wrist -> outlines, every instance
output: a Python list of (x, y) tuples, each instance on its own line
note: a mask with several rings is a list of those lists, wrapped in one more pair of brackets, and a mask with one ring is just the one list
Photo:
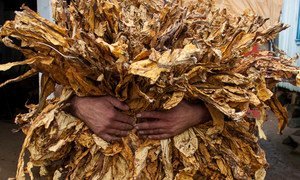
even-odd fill
[(204, 103), (202, 103), (201, 108), (201, 112), (200, 123), (202, 124), (207, 122), (211, 120), (211, 115), (209, 111)]
[(77, 105), (78, 101), (78, 99), (79, 97), (75, 95), (71, 97), (70, 98), (67, 102), (66, 100), (66, 105), (63, 110), (67, 113), (68, 113), (76, 117), (77, 117), (76, 110)]

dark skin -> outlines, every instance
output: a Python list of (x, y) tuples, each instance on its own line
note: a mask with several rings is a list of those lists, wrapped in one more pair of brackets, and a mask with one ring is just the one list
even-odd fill
[(180, 103), (175, 107), (170, 110), (164, 111), (143, 112), (137, 115), (137, 118), (144, 118), (153, 119), (153, 120), (137, 124), (134, 124), (134, 118), (121, 112), (129, 110), (129, 108), (126, 104), (121, 102), (115, 98), (108, 96), (104, 96), (102, 97), (74, 97), (71, 102), (72, 112), (75, 116), (83, 120), (93, 132), (103, 139), (109, 142), (116, 141), (120, 141), (122, 137), (126, 137), (132, 129), (136, 128), (139, 135), (143, 138), (155, 139), (159, 140), (173, 137), (198, 124), (203, 123), (209, 120), (210, 116), (208, 111), (204, 105), (194, 104), (184, 101)]

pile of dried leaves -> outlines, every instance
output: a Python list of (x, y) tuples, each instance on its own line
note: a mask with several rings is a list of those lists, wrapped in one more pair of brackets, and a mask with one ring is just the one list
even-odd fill
[[(258, 146), (256, 134), (258, 128), (260, 138), (265, 136), (261, 127), (266, 118), (266, 111), (270, 108), (279, 118), (279, 131), (283, 130), (287, 120), (287, 113), (271, 91), (278, 81), (288, 81), (297, 85), (299, 69), (292, 65), (294, 60), (281, 55), (277, 56), (274, 52), (262, 52), (254, 55), (244, 56), (255, 43), (264, 43), (275, 38), (279, 32), (286, 28), (282, 23), (263, 31), (258, 30), (267, 20), (248, 12), (239, 17), (235, 17), (223, 10), (216, 10), (211, 0), (176, 0), (172, 1), (158, 0), (74, 0), (68, 5), (65, 1), (53, 0), (53, 8), (55, 23), (46, 20), (25, 6), (21, 12), (16, 12), (15, 20), (6, 22), (0, 32), (1, 41), (6, 45), (20, 50), (27, 57), (25, 61), (0, 65), (0, 70), (7, 70), (13, 66), (27, 64), (33, 68), (23, 75), (0, 85), (0, 87), (10, 82), (22, 80), (39, 72), (43, 72), (42, 83), (42, 92), (39, 105), (29, 107), (31, 112), (17, 116), (16, 120), (21, 125), (26, 137), (18, 164), (17, 179), (24, 179), (27, 173), (34, 179), (33, 167), (39, 167), (39, 175), (56, 179), (196, 179), (207, 177), (209, 179), (263, 179), (267, 165), (264, 151)], [(159, 141), (139, 139), (134, 131), (120, 143), (109, 144), (92, 133), (83, 122), (61, 110), (66, 106), (66, 100), (74, 93), (80, 96), (90, 96), (111, 95), (127, 103), (130, 107), (128, 114), (134, 115), (142, 111), (171, 109), (184, 99), (191, 101), (203, 100), (212, 115), (213, 120), (205, 124), (194, 127), (171, 139)], [(56, 83), (62, 85), (65, 89), (60, 97), (46, 101), (47, 96), (54, 91)], [(256, 119), (247, 116), (248, 109), (258, 109), (262, 115)], [(30, 161), (25, 165), (24, 156), (28, 149), (30, 153)]]

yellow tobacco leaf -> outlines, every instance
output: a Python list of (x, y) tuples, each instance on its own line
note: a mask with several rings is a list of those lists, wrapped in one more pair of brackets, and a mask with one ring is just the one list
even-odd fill
[(61, 175), (60, 171), (56, 170), (53, 177), (53, 180), (59, 180), (61, 178), (62, 174)]
[(205, 159), (209, 164), (211, 161), (211, 156), (206, 146), (204, 145), (206, 144), (200, 143), (199, 144), (199, 148), (201, 153), (205, 158)]
[(188, 44), (184, 46), (183, 49), (175, 49), (172, 53), (171, 50), (164, 52), (158, 61), (159, 65), (165, 67), (177, 65), (182, 64), (196, 64), (197, 59), (196, 58), (197, 53), (201, 52), (200, 51), (194, 44)]
[(185, 92), (174, 92), (170, 98), (163, 104), (163, 108), (166, 109), (170, 109), (177, 106), (183, 99), (185, 94), (183, 93)]
[(209, 136), (214, 134), (221, 133), (223, 131), (224, 127), (224, 114), (222, 113), (217, 109), (211, 105), (207, 104), (206, 105), (206, 106), (208, 109), (211, 115), (213, 122), (213, 127), (207, 130), (209, 131), (206, 132)]
[[(113, 166), (112, 164), (113, 170), (112, 168), (113, 179), (131, 179), (132, 177), (132, 175), (127, 167), (128, 167), (128, 163), (131, 163), (127, 161), (127, 159), (121, 156), (117, 156), (113, 158)], [(96, 163), (97, 165), (97, 162)]]
[(139, 178), (142, 171), (146, 166), (146, 162), (148, 154), (148, 151), (153, 147), (149, 146), (145, 146), (147, 147), (142, 147), (136, 150), (135, 155), (135, 159), (134, 161), (135, 165), (134, 178)]
[(18, 82), (33, 76), (37, 74), (38, 72), (37, 70), (33, 69), (32, 69), (28, 71), (22, 75), (17, 77), (13, 79), (10, 79), (0, 84), (0, 88), (7, 85), (7, 84), (15, 82)]
[(38, 59), (34, 58), (30, 58), (32, 59), (28, 59), (24, 61), (10, 62), (5, 64), (1, 64), (0, 67), (0, 71), (6, 71), (15, 66), (24, 65), (35, 63), (34, 62)]
[(296, 86), (300, 86), (300, 73), (298, 73), (296, 77)]
[[(17, 171), (16, 176), (16, 178), (21, 179), (25, 179), (24, 165), (24, 161), (23, 156), (24, 158), (26, 148), (27, 148), (31, 145), (30, 142), (33, 137), (33, 132), (34, 134), (35, 129), (45, 124), (53, 121), (55, 117), (55, 112), (56, 110), (54, 105), (53, 107), (49, 107), (49, 109), (44, 109), (41, 116), (40, 114), (32, 125), (28, 131), (22, 147), (22, 149), (20, 153)], [(34, 153), (37, 153), (38, 155), (38, 152), (31, 152), (33, 155), (34, 157)], [(46, 114), (44, 113), (47, 112)]]
[(165, 139), (167, 140), (161, 140), (162, 159), (162, 162), (164, 166), (165, 175), (164, 180), (166, 180), (173, 179), (174, 173), (173, 174), (172, 157), (172, 149), (170, 147), (171, 140), (169, 139)]
[(66, 141), (62, 139), (60, 140), (54, 145), (50, 147), (49, 146), (49, 151), (56, 152), (63, 146), (66, 144)]
[(260, 112), (260, 117), (256, 118), (256, 125), (258, 128), (258, 130), (259, 138), (263, 138), (263, 139), (267, 140), (267, 138), (262, 128), (264, 122), (266, 121), (267, 117), (266, 111), (264, 107), (261, 107), (259, 108)]
[(260, 169), (255, 172), (255, 180), (264, 180), (266, 176), (266, 170), (263, 168)]
[(188, 169), (183, 169), (182, 171), (181, 169), (175, 177), (174, 180), (183, 180), (181, 179), (188, 180), (193, 180), (193, 176), (192, 176), (188, 173), (186, 173), (190, 170)]
[(41, 81), (41, 92), (39, 100), (40, 102), (38, 109), (39, 112), (44, 106), (49, 95), (55, 91), (55, 84), (54, 80), (49, 77), (50, 76), (46, 74), (42, 74)]
[(164, 68), (162, 68), (158, 66), (157, 62), (156, 62), (149, 60), (141, 60), (143, 61), (138, 61), (134, 63), (131, 64), (129, 68), (129, 73), (131, 74), (138, 75), (140, 76), (149, 78), (151, 80), (151, 84), (153, 84), (157, 81), (160, 76), (160, 74), (167, 70)]
[(178, 135), (173, 138), (174, 142), (174, 146), (183, 154), (187, 157), (189, 157), (193, 156), (198, 148), (198, 140), (195, 134), (195, 133), (192, 128), (191, 128), (180, 134)]
[(261, 78), (261, 80), (259, 84), (257, 86), (257, 97), (262, 101), (266, 101), (270, 99), (273, 95), (272, 91), (267, 88), (265, 83), (265, 79)]
[(148, 58), (151, 53), (151, 50), (147, 50), (145, 49), (142, 51), (137, 55), (136, 56), (135, 58), (134, 56), (133, 62), (135, 62)]
[(93, 94), (91, 95), (98, 96), (103, 95), (103, 92), (98, 88), (90, 81), (84, 76), (85, 72), (79, 72), (74, 68), (70, 68), (68, 69), (67, 70), (66, 75), (72, 88), (73, 88), (78, 95), (83, 96), (89, 94)]
[(261, 103), (260, 99), (257, 97), (258, 96), (251, 92), (248, 93), (249, 97), (249, 102), (255, 106), (259, 106)]
[(271, 100), (267, 101), (267, 103), (278, 119), (278, 130), (281, 135), (283, 130), (287, 124), (288, 120), (288, 113), (286, 108), (282, 106), (282, 105), (279, 100), (278, 100), (276, 96), (273, 96)]
[(93, 133), (93, 138), (95, 142), (96, 145), (103, 150), (103, 153), (104, 151), (106, 155), (111, 156), (112, 156), (120, 152), (121, 152), (122, 149), (116, 148), (118, 149), (116, 149), (111, 146), (110, 145), (109, 143), (105, 141), (101, 138), (97, 136), (94, 134)]
[[(55, 22), (50, 22), (25, 6), (23, 12), (17, 12), (15, 19), (4, 24), (0, 30), (0, 40), (6, 45), (22, 52), (27, 60), (37, 59), (33, 62), (24, 62), (2, 65), (0, 69), (6, 70), (16, 65), (29, 64), (32, 70), (22, 76), (4, 83), (20, 80), (37, 72), (43, 72), (42, 102), (37, 106), (32, 106), (29, 113), (20, 115), (16, 119), (21, 125), (26, 137), (20, 156), (17, 175), (17, 179), (25, 179), (25, 174), (32, 177), (34, 173), (30, 169), (39, 169), (44, 178), (55, 178), (59, 176), (66, 179), (166, 179), (254, 179), (256, 175), (262, 177), (263, 171), (267, 164), (264, 153), (259, 146), (253, 127), (258, 126), (260, 136), (264, 136), (261, 129), (265, 116), (265, 108), (269, 107), (278, 115), (280, 130), (284, 127), (286, 120), (286, 113), (282, 106), (273, 98), (272, 89), (278, 81), (285, 80), (299, 83), (299, 68), (292, 66), (292, 60), (281, 54), (275, 57), (275, 52), (264, 52), (246, 56), (255, 43), (265, 42), (276, 37), (278, 33), (287, 27), (281, 24), (271, 27), (264, 31), (258, 30), (267, 20), (249, 12), (236, 16), (225, 10), (217, 10), (212, 0), (165, 1), (159, 0), (132, 1), (128, 0), (89, 0), (63, 1), (53, 0)], [(137, 130), (131, 131), (121, 142), (111, 143), (106, 142), (91, 131), (84, 122), (64, 112), (63, 108), (69, 104), (69, 98), (74, 94), (81, 96), (112, 96), (127, 104), (131, 110), (122, 113), (133, 116), (144, 111), (164, 111), (175, 107), (184, 99), (197, 102), (200, 100), (207, 104), (213, 120), (196, 126), (173, 138), (160, 141), (139, 138)], [(59, 97), (49, 100), (45, 100), (55, 84), (60, 84), (65, 88)], [(262, 111), (261, 116), (256, 122), (246, 117), (246, 112), (254, 107)], [(24, 153), (29, 151), (30, 158), (24, 160)], [(149, 119), (137, 119), (142, 122)]]
[(241, 32), (237, 34), (235, 34), (235, 35), (231, 41), (224, 45), (221, 49), (223, 55), (223, 59), (225, 59), (229, 57), (232, 52), (232, 49), (235, 44), (238, 43), (243, 36), (244, 34), (245, 33)]
[(247, 45), (247, 43), (253, 43), (254, 39), (256, 35), (255, 33), (251, 33), (249, 34), (245, 34), (238, 43), (239, 44), (234, 45), (238, 48), (241, 48), (239, 47), (243, 46)]
[(222, 174), (224, 174), (226, 176), (228, 174), (226, 165), (224, 163), (222, 159), (216, 159), (217, 164)]

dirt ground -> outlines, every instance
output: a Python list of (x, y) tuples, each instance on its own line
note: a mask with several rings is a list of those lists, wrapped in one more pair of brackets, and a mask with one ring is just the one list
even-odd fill
[(15, 175), (17, 163), (18, 155), (20, 151), (24, 137), (22, 133), (21, 132), (17, 133), (12, 133), (12, 130), (16, 128), (17, 126), (13, 124), (5, 123), (4, 123), (0, 121), (0, 180), (6, 180), (10, 177), (14, 177)]
[(284, 139), (285, 139), (290, 135), (300, 129), (290, 128), (287, 127), (283, 132), (283, 135), (278, 135), (276, 130), (277, 128), (277, 121), (272, 114), (269, 114), (269, 119), (264, 125), (264, 131), (267, 136), (268, 140), (260, 140), (261, 147), (266, 151), (267, 159), (269, 163), (269, 168), (267, 171), (267, 175), (266, 180), (300, 180), (300, 153), (295, 151), (295, 149), (282, 143)]
[[(269, 117), (269, 121), (265, 124), (264, 129), (268, 139), (267, 141), (263, 140), (260, 141), (261, 145), (266, 152), (268, 161), (270, 165), (267, 174), (266, 180), (300, 180), (300, 154), (293, 152), (293, 148), (286, 145), (282, 144), (283, 139), (284, 139), (298, 129), (285, 128), (283, 135), (278, 135), (276, 131), (276, 126), (277, 126), (275, 118), (271, 114)], [(10, 177), (14, 177), (15, 174), (18, 156), (22, 143), (24, 137), (21, 132), (17, 133), (12, 133), (12, 129), (16, 129), (16, 126), (8, 123), (4, 123), (0, 121), (0, 180), (6, 180)]]

